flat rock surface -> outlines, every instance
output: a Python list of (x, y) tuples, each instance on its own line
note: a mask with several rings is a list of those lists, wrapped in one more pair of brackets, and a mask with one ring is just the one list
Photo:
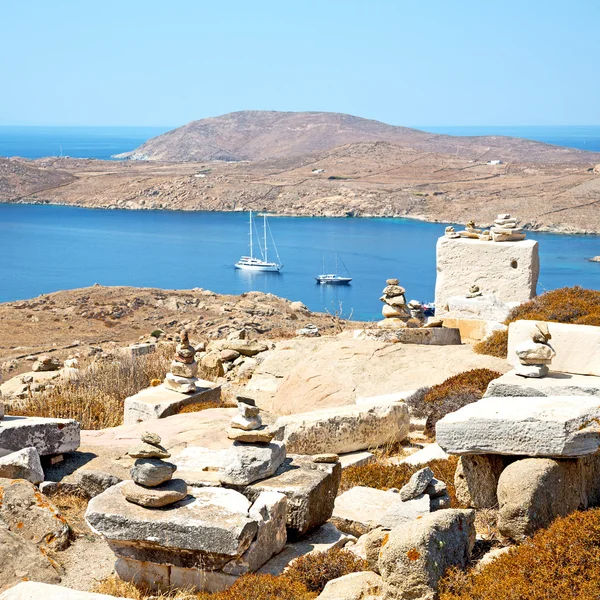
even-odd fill
[(38, 417), (27, 417), (7, 415), (2, 420), (0, 428), (0, 456), (29, 447), (35, 447), (40, 456), (75, 451), (80, 445), (80, 430), (79, 425), (76, 421), (69, 419), (57, 419)]
[(580, 396), (584, 395), (595, 396), (600, 396), (600, 376), (584, 375), (565, 373), (550, 371), (546, 377), (540, 378), (525, 378), (516, 374), (513, 370), (490, 382), (485, 397), (524, 396), (540, 397), (545, 396)]
[(370, 340), (353, 340), (349, 331), (346, 338), (308, 338), (287, 340), (278, 343), (276, 349), (264, 354), (265, 359), (258, 367), (247, 387), (248, 393), (253, 396), (261, 407), (277, 415), (288, 415), (324, 408), (354, 404), (357, 398), (396, 393), (400, 390), (408, 390), (440, 383), (451, 376), (472, 368), (488, 368), (502, 372), (509, 370), (506, 360), (475, 354), (469, 345), (455, 346), (431, 346), (395, 344)]
[(127, 482), (123, 482), (91, 500), (86, 513), (86, 520), (92, 529), (111, 541), (137, 543), (143, 546), (145, 542), (153, 546), (174, 550), (189, 550), (234, 557), (240, 554), (247, 548), (257, 531), (257, 522), (249, 516), (250, 501), (236, 491), (219, 488), (191, 488), (187, 499), (158, 510), (148, 509), (129, 502), (125, 499), (120, 488)]
[(390, 529), (406, 522), (410, 522), (418, 517), (430, 513), (430, 500), (428, 495), (421, 495), (414, 499), (403, 502), (397, 493), (360, 486), (356, 486), (345, 492), (336, 498), (334, 511), (331, 520), (339, 529), (353, 535), (360, 536), (375, 528), (382, 526)]
[(436, 438), (439, 445), (450, 454), (493, 454), (522, 455), (536, 457), (576, 457), (595, 453), (600, 446), (600, 427), (597, 422), (600, 417), (600, 398), (587, 396), (548, 397), (509, 397), (500, 399), (489, 397), (468, 405), (446, 416), (436, 424)]

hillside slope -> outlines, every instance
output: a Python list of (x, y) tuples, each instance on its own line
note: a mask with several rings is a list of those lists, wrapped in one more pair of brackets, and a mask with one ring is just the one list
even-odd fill
[(600, 154), (545, 144), (529, 140), (500, 136), (461, 137), (429, 133), (340, 113), (308, 112), (241, 111), (216, 117), (195, 121), (151, 139), (133, 151), (117, 156), (134, 160), (171, 161), (250, 161), (298, 156), (357, 142), (384, 141), (412, 149), (449, 155), (474, 160), (500, 160), (508, 162), (522, 162), (567, 164), (600, 163)]
[(6, 159), (0, 157), (0, 201), (12, 200), (26, 196), (30, 196), (42, 190), (61, 186), (75, 181), (74, 176), (54, 166), (47, 168), (23, 159)]

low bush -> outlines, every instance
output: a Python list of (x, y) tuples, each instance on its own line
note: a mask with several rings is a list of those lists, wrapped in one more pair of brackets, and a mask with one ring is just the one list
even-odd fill
[(28, 399), (11, 404), (9, 408), (10, 412), (24, 416), (33, 416), (74, 419), (80, 422), (82, 429), (101, 429), (120, 425), (123, 421), (124, 399), (135, 394), (150, 385), (153, 379), (163, 379), (168, 369), (173, 348), (161, 347), (154, 353), (138, 357), (120, 357), (97, 360), (80, 368), (77, 380), (59, 383), (54, 389), (31, 395)]
[(416, 415), (426, 417), (425, 433), (429, 435), (435, 435), (435, 424), (448, 413), (453, 412), (466, 405), (481, 399), (491, 380), (500, 377), (501, 373), (486, 369), (473, 369), (448, 378), (443, 383), (427, 388), (423, 388), (407, 400), (408, 404)]
[(310, 553), (296, 559), (286, 571), (285, 576), (295, 582), (303, 585), (310, 592), (320, 593), (328, 582), (351, 573), (370, 570), (367, 561), (346, 550), (336, 548), (323, 552)]
[(456, 498), (454, 484), (454, 476), (458, 461), (457, 457), (451, 457), (447, 460), (441, 459), (431, 461), (425, 465), (414, 466), (409, 464), (389, 465), (378, 461), (366, 465), (349, 467), (343, 470), (340, 490), (345, 491), (356, 486), (370, 487), (383, 490), (395, 488), (400, 489), (405, 485), (413, 474), (425, 466), (429, 466), (437, 479), (446, 483), (452, 502), (452, 507), (458, 507), (459, 503)]
[(576, 513), (558, 519), (547, 529), (536, 533), (532, 539), (513, 549), (479, 571), (470, 570), (466, 572), (456, 569), (449, 570), (440, 583), (440, 600), (597, 600), (600, 596), (600, 508)]
[[(512, 309), (505, 323), (505, 325), (520, 319), (600, 326), (600, 291), (590, 290), (577, 286), (549, 291)], [(495, 332), (487, 339), (474, 346), (474, 350), (478, 353), (507, 358), (508, 331), (503, 332)]]

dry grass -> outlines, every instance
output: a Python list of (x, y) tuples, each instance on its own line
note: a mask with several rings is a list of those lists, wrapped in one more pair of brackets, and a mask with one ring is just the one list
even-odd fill
[(416, 413), (426, 417), (425, 433), (430, 436), (434, 436), (436, 423), (447, 414), (453, 412), (466, 405), (481, 399), (491, 381), (502, 374), (488, 369), (473, 369), (448, 378), (442, 383), (428, 388), (424, 388), (408, 399), (408, 404)]
[(52, 502), (59, 510), (61, 514), (68, 522), (74, 535), (78, 536), (89, 532), (89, 529), (84, 519), (84, 515), (88, 504), (88, 499), (76, 494), (60, 492), (52, 496)]
[(284, 574), (278, 576), (250, 574), (241, 577), (227, 590), (214, 593), (195, 593), (183, 590), (176, 590), (161, 593), (153, 592), (147, 588), (122, 581), (115, 577), (111, 577), (99, 583), (94, 592), (137, 600), (314, 600), (329, 581), (353, 572), (368, 570), (368, 564), (350, 552), (338, 549), (333, 549), (328, 551), (309, 554), (297, 559)]
[(172, 356), (172, 349), (167, 345), (158, 347), (156, 352), (142, 357), (130, 357), (120, 356), (113, 358), (94, 361), (87, 365), (83, 365), (76, 380), (62, 383), (52, 390), (33, 395), (28, 399), (12, 406), (10, 410), (24, 416), (34, 416), (75, 419), (80, 422), (82, 429), (101, 429), (120, 425), (123, 421), (124, 399), (149, 386), (153, 379), (164, 379)]
[(181, 414), (190, 413), (200, 412), (204, 410), (216, 408), (236, 408), (237, 405), (235, 403), (223, 401), (219, 402), (211, 401), (205, 402), (200, 402), (196, 404), (191, 404), (183, 407), (179, 410), (177, 414)]
[[(505, 324), (523, 319), (600, 326), (600, 291), (589, 290), (578, 286), (570, 288), (563, 288), (547, 292), (511, 310)], [(488, 339), (474, 345), (475, 352), (505, 358), (507, 355), (508, 331), (494, 332)]]
[(349, 467), (343, 471), (340, 489), (340, 493), (356, 486), (362, 486), (385, 490), (395, 488), (399, 489), (403, 487), (414, 473), (426, 466), (430, 467), (434, 473), (436, 478), (446, 483), (452, 502), (452, 507), (458, 507), (459, 503), (455, 495), (454, 476), (458, 461), (457, 457), (451, 457), (446, 460), (433, 460), (424, 465), (415, 466), (407, 464), (387, 465), (380, 461), (361, 466), (355, 466)]
[(548, 529), (536, 533), (532, 539), (512, 550), (478, 572), (471, 570), (466, 572), (456, 569), (449, 570), (440, 585), (440, 600), (598, 600), (600, 596), (600, 508), (583, 512), (577, 512), (553, 522)]

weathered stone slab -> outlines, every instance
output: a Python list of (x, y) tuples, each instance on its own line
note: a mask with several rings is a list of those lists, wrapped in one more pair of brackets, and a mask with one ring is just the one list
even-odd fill
[(273, 441), (267, 444), (249, 444), (241, 442), (234, 442), (231, 447), (225, 450), (211, 450), (197, 446), (191, 446), (185, 449), (170, 461), (178, 467), (177, 475), (190, 485), (203, 485), (219, 483), (238, 486), (248, 485), (258, 480), (267, 478), (273, 475), (286, 458), (286, 447), (282, 442)]
[(400, 442), (407, 437), (409, 430), (409, 417), (407, 405), (403, 403), (392, 403), (384, 404), (377, 403), (371, 404), (351, 405), (280, 417), (275, 424), (285, 426), (284, 439), (288, 452), (300, 454), (333, 453), (339, 454), (372, 448), (390, 443)]
[(217, 569), (246, 551), (258, 530), (257, 520), (249, 516), (250, 503), (241, 493), (221, 488), (193, 488), (189, 490), (190, 497), (160, 510), (150, 510), (129, 502), (124, 497), (120, 489), (124, 482), (110, 488), (90, 501), (85, 517), (90, 527), (108, 540), (117, 556), (187, 568), (202, 564), (209, 570)]
[(220, 402), (221, 388), (213, 382), (197, 379), (196, 382), (197, 392), (189, 394), (182, 394), (166, 387), (162, 384), (158, 386), (146, 388), (133, 396), (126, 398), (124, 404), (124, 425), (132, 425), (147, 420), (166, 417), (176, 414), (183, 408), (190, 405), (200, 404), (206, 402)]
[(331, 517), (341, 477), (341, 467), (340, 463), (328, 464), (316, 464), (308, 462), (304, 464), (288, 459), (285, 464), (281, 466), (275, 476), (256, 483), (246, 488), (243, 493), (252, 500), (256, 499), (260, 493), (267, 491), (276, 491), (285, 495), (288, 499), (287, 510), (287, 527), (289, 536), (295, 538), (304, 535), (324, 523)]
[(588, 396), (537, 397), (508, 397), (501, 400), (497, 398), (485, 398), (444, 417), (436, 424), (436, 438), (439, 445), (450, 454), (492, 454), (523, 455), (535, 457), (574, 457), (594, 454), (600, 446), (600, 398)]
[(477, 284), (484, 294), (493, 294), (503, 303), (527, 301), (535, 296), (539, 271), (538, 243), (532, 239), (515, 242), (494, 243), (466, 238), (451, 239), (442, 236), (437, 243), (437, 273), (435, 295), (436, 317), (450, 316), (448, 302), (451, 297), (465, 296), (473, 284)]
[(449, 458), (449, 455), (436, 443), (427, 445), (413, 454), (399, 461), (400, 464), (407, 464), (415, 466), (424, 465), (433, 460), (444, 460)]
[(39, 454), (35, 448), (24, 448), (24, 449), (7, 455), (0, 459), (0, 478), (24, 479), (34, 484), (40, 484), (44, 479), (44, 473), (41, 464)]
[(406, 344), (435, 345), (441, 346), (461, 344), (461, 337), (459, 329), (446, 327), (426, 328), (411, 328), (403, 327), (398, 329), (371, 329), (355, 330), (353, 335), (354, 339), (376, 340)]
[(43, 598), (45, 600), (126, 600), (126, 598), (110, 596), (103, 594), (84, 592), (46, 583), (38, 583), (31, 581), (24, 581), (11, 588), (0, 595), (0, 600), (39, 600)]
[(403, 502), (398, 493), (360, 486), (356, 486), (345, 492), (336, 498), (331, 521), (340, 530), (358, 537), (378, 527), (389, 529), (411, 521), (430, 512), (430, 499), (428, 495), (423, 494), (414, 499)]
[[(588, 325), (582, 325), (546, 322), (551, 336), (549, 343), (556, 352), (550, 367), (552, 371), (585, 375), (600, 376), (600, 327)], [(508, 361), (517, 368), (519, 362), (515, 352), (515, 347), (522, 342), (531, 339), (531, 335), (539, 321), (525, 320), (514, 321), (509, 326), (508, 353)]]
[(0, 456), (33, 446), (41, 456), (76, 451), (80, 444), (80, 427), (77, 421), (69, 419), (59, 419), (36, 417), (26, 417), (7, 415), (2, 421), (0, 428)]
[(518, 396), (522, 397), (565, 396), (600, 396), (600, 376), (583, 375), (550, 371), (546, 377), (540, 378), (525, 378), (519, 375), (513, 370), (490, 382), (484, 397), (501, 397)]

